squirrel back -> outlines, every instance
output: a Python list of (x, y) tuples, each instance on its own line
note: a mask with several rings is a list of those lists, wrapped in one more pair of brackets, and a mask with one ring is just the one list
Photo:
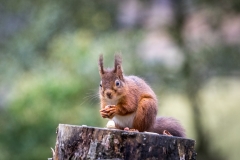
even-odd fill
[(156, 119), (157, 111), (158, 108), (157, 105), (158, 104), (157, 97), (154, 92), (148, 84), (142, 79), (136, 76), (124, 76), (123, 73), (121, 64), (122, 62), (121, 57), (117, 55), (115, 57), (114, 68), (110, 69), (103, 69), (103, 59), (102, 54), (99, 59), (99, 71), (101, 79), (99, 91), (101, 106), (100, 114), (101, 114), (103, 118), (108, 118), (113, 120), (116, 124), (116, 128), (121, 129), (129, 128), (135, 130), (137, 130), (141, 132), (146, 131), (154, 132), (162, 134), (165, 129), (172, 135), (179, 136), (184, 136), (184, 130), (178, 122), (178, 121), (172, 118), (168, 118), (162, 117)]

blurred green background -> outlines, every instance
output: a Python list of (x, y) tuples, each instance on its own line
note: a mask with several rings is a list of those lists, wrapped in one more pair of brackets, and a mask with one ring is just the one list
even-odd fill
[(105, 65), (111, 67), (113, 63), (114, 53), (122, 52), (124, 71), (126, 75), (133, 74), (144, 78), (153, 88), (159, 98), (159, 115), (172, 116), (180, 120), (186, 129), (188, 137), (197, 140), (198, 160), (218, 160), (225, 159), (238, 160), (240, 147), (240, 52), (240, 0), (219, 1), (211, 0), (206, 1), (172, 0), (157, 0), (143, 1), (132, 0), (112, 1), (108, 0), (95, 1), (73, 0), (30, 1), (0, 0), (0, 160), (17, 159), (46, 159), (52, 156), (50, 147), (54, 147), (56, 136), (55, 132), (59, 123), (104, 127), (106, 123), (99, 115), (98, 87), (100, 79), (98, 73), (98, 57), (103, 52)]

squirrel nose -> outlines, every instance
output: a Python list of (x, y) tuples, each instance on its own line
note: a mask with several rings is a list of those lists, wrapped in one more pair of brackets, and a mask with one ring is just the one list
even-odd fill
[(107, 92), (106, 94), (109, 99), (111, 99), (112, 96), (111, 92)]

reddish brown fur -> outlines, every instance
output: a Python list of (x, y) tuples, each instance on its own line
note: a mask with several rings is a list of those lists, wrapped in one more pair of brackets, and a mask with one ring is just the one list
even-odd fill
[(156, 101), (154, 99), (150, 98), (142, 98), (139, 103), (139, 104), (137, 105), (142, 107), (138, 107), (135, 118), (134, 119), (133, 128), (134, 128), (142, 132), (144, 131), (148, 131), (149, 129), (154, 123), (157, 112), (157, 110)]
[(158, 117), (156, 120), (156, 122), (153, 127), (149, 129), (150, 132), (163, 133), (165, 129), (166, 130), (172, 135), (180, 137), (185, 137), (186, 135), (185, 136), (185, 131), (184, 129), (179, 122), (175, 119), (171, 117)]
[[(109, 118), (111, 119), (117, 115), (127, 117), (116, 121), (116, 127), (120, 129), (127, 127), (132, 124), (132, 129), (136, 129), (141, 132), (146, 131), (150, 131), (162, 134), (164, 130), (166, 130), (175, 136), (185, 136), (184, 130), (181, 126), (175, 119), (171, 118), (167, 118), (163, 117), (156, 119), (157, 111), (157, 104), (158, 104), (156, 96), (152, 89), (145, 82), (145, 81), (135, 76), (124, 76), (121, 65), (122, 60), (120, 56), (115, 56), (115, 61), (113, 69), (103, 69), (103, 59), (102, 54), (99, 59), (99, 71), (101, 78), (101, 85), (99, 91), (101, 104), (101, 108), (100, 112), (103, 118)], [(117, 86), (117, 82), (121, 83)], [(127, 122), (123, 122), (121, 125), (122, 120)], [(109, 99), (108, 94), (110, 97)]]

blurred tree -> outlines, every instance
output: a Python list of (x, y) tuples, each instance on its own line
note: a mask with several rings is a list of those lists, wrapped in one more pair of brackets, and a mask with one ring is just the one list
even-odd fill
[[(187, 20), (187, 17), (192, 9), (193, 6), (188, 6), (190, 7), (187, 11), (184, 5), (189, 2), (184, 0), (182, 1), (175, 1), (175, 10), (176, 24), (174, 27), (174, 35), (175, 39), (184, 50), (185, 56), (185, 63), (183, 68), (182, 73), (185, 77), (186, 81), (186, 91), (187, 95), (192, 107), (194, 124), (195, 129), (196, 133), (198, 158), (201, 159), (207, 159), (211, 160), (215, 159), (217, 160), (221, 159), (225, 159), (226, 157), (215, 150), (211, 150), (212, 146), (210, 137), (209, 132), (203, 123), (204, 115), (201, 108), (201, 102), (199, 99), (199, 91), (203, 86), (211, 77), (216, 76), (229, 75), (227, 76), (235, 75), (240, 69), (240, 64), (235, 60), (240, 58), (239, 50), (239, 46), (230, 47), (226, 45), (218, 46), (216, 48), (204, 46), (203, 49), (194, 52), (191, 48), (188, 47), (182, 33)], [(227, 5), (232, 8), (232, 10), (239, 9), (231, 5)], [(220, 25), (214, 26), (218, 28), (221, 26)], [(213, 152), (217, 152), (214, 155)]]

